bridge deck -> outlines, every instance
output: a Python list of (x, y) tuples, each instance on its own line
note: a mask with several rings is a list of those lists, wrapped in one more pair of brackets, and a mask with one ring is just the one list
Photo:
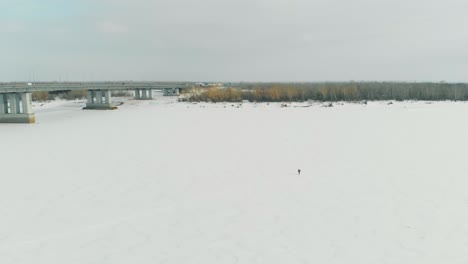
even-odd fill
[(173, 83), (151, 82), (38, 82), (34, 83), (0, 83), (0, 93), (4, 93), (44, 91), (60, 91), (83, 90), (122, 90), (145, 89), (153, 89), (176, 88), (185, 88), (190, 87), (191, 83)]

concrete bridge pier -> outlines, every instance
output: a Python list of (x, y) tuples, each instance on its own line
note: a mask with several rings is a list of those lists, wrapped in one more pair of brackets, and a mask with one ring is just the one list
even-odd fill
[(112, 104), (111, 91), (109, 90), (88, 90), (86, 107), (84, 109), (105, 110), (113, 110), (118, 108)]
[(178, 96), (180, 93), (180, 88), (164, 88), (163, 91), (163, 95), (166, 96)]
[(135, 89), (135, 99), (138, 100), (151, 100), (153, 99), (152, 94), (152, 89)]
[(2, 93), (0, 96), (0, 123), (35, 123), (35, 115), (32, 111), (32, 100), (31, 93)]

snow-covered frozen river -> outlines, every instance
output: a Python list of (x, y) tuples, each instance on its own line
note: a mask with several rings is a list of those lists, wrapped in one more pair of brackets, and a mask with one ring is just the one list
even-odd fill
[(180, 103), (158, 97), (152, 101), (127, 101), (116, 111), (81, 111), (82, 101), (35, 104), (37, 123), (32, 125), (0, 124), (0, 264), (44, 264), (213, 263), (338, 263), (395, 263), (467, 263), (468, 231), (468, 140), (468, 104), (445, 102), (429, 104), (422, 102), (347, 104), (326, 108), (320, 105), (294, 104), (284, 109), (278, 104), (203, 104)]

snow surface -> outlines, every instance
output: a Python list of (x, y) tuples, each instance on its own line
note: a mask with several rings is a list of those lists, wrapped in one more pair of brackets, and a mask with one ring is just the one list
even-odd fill
[(1, 149), (0, 160), (0, 263), (88, 264), (151, 263), (424, 263), (468, 263), (468, 164), (466, 160), (468, 125), (468, 104), (448, 102), (432, 103), (418, 102), (347, 104), (324, 107), (319, 103), (290, 104), (285, 109), (279, 104), (209, 104), (175, 103), (173, 98), (158, 98), (152, 101), (120, 100), (125, 103), (116, 111), (82, 111), (83, 101), (62, 101), (35, 105), (37, 123), (33, 125), (0, 124)]

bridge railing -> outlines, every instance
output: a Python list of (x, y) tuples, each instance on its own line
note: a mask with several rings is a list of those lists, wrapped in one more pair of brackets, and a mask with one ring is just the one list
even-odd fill
[(175, 88), (182, 88), (191, 86), (191, 83), (171, 83), (149, 82), (68, 82), (64, 83), (56, 82), (41, 82), (39, 83), (0, 83), (0, 93), (23, 92), (46, 91), (56, 91), (79, 90), (121, 90), (144, 89), (152, 89)]

